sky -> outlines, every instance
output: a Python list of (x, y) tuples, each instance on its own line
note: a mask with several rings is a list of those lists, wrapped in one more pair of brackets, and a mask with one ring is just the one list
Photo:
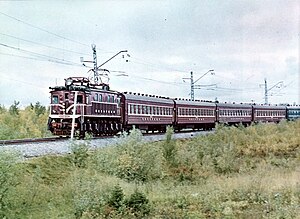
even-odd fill
[[(96, 45), (98, 66), (120, 51), (126, 50), (101, 67), (109, 70), (110, 89), (122, 92), (127, 91), (176, 98), (174, 97), (190, 99), (191, 87), (190, 72), (193, 72), (194, 81), (201, 77), (195, 84), (195, 99), (225, 102), (264, 103), (265, 80), (266, 78), (269, 104), (292, 103), (300, 104), (299, 52), (300, 48), (300, 1), (296, 0), (175, 0), (159, 0), (65, 1), (0, 1), (0, 105), (9, 106), (16, 100), (23, 106), (38, 102), (46, 105), (50, 104), (49, 86), (64, 85), (64, 79), (71, 76), (94, 77), (90, 70), (94, 64), (90, 62), (81, 63), (81, 57), (85, 61), (93, 61), (92, 44)], [(207, 71), (214, 70), (214, 75)], [(102, 81), (107, 82), (105, 77)]]

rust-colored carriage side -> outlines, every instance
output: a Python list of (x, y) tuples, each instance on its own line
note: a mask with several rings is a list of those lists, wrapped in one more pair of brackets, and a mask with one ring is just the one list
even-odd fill
[(253, 121), (256, 122), (273, 122), (277, 123), (281, 121), (282, 120), (286, 119), (286, 108), (285, 106), (269, 105), (253, 105)]
[(236, 124), (241, 123), (246, 125), (251, 124), (252, 120), (252, 107), (250, 104), (246, 104), (226, 103), (217, 103), (216, 114), (216, 119), (218, 123), (231, 124)]
[(174, 107), (174, 102), (172, 99), (155, 96), (141, 94), (123, 93), (124, 107), (124, 125), (128, 130), (134, 126), (142, 130), (151, 131), (164, 131), (168, 125), (172, 125), (174, 122), (174, 117), (173, 113)]
[(176, 109), (175, 111), (176, 115), (175, 127), (179, 130), (187, 128), (198, 129), (210, 129), (214, 127), (215, 126), (216, 118), (215, 116), (216, 104), (212, 102), (191, 101), (185, 100), (179, 100), (175, 99)]

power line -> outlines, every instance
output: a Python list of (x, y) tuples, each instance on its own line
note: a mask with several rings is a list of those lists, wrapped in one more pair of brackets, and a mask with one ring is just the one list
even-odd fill
[(29, 23), (21, 20), (19, 19), (4, 13), (0, 11), (0, 15), (1, 14), (12, 19), (29, 26), (31, 27), (42, 31), (55, 36), (59, 38), (61, 38), (65, 40), (85, 46), (89, 46), (89, 45), (73, 40), (57, 34), (44, 29)]
[(132, 57), (132, 59), (134, 59), (138, 61), (139, 62), (134, 61), (133, 63), (139, 64), (143, 65), (150, 66), (154, 69), (160, 69), (162, 68), (167, 69), (173, 71), (185, 73), (187, 73), (187, 71), (185, 71), (181, 70), (168, 67), (160, 65), (155, 63), (147, 62), (143, 60), (138, 58)]
[(159, 80), (148, 78), (147, 78), (139, 76), (133, 76), (136, 78), (144, 80), (156, 82), (166, 84), (170, 84), (176, 86), (181, 86), (186, 84), (182, 83), (183, 84), (179, 83), (173, 82), (175, 83), (164, 81)]
[(32, 57), (17, 55), (13, 54), (5, 53), (0, 52), (1, 55), (11, 56), (14, 57), (27, 59), (39, 61), (43, 61), (56, 63), (66, 65), (76, 66), (85, 67), (81, 65), (77, 65), (69, 63), (57, 61), (48, 59), (40, 59)]
[(26, 50), (19, 48), (0, 43), (0, 46), (6, 47), (12, 49), (22, 52), (29, 53), (31, 55), (39, 57), (37, 58), (49, 59), (46, 61), (54, 62), (62, 64), (78, 66), (82, 67), (82, 65), (74, 62), (63, 59), (58, 59), (60, 58), (53, 57), (38, 53), (27, 50)]
[(16, 39), (21, 40), (25, 42), (27, 42), (38, 45), (46, 47), (53, 49), (60, 50), (66, 52), (67, 52), (83, 55), (90, 55), (90, 54), (78, 52), (74, 51), (61, 48), (51, 46), (39, 43), (25, 39), (14, 36), (8, 34), (0, 33), (2, 35)]

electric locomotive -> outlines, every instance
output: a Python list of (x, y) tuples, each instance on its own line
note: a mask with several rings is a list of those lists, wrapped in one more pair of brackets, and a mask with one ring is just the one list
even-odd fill
[(48, 128), (53, 134), (62, 136), (65, 135), (69, 136), (73, 130), (76, 136), (82, 137), (86, 133), (90, 133), (94, 135), (105, 134), (114, 134), (122, 130), (122, 116), (121, 97), (119, 93), (114, 91), (109, 90), (109, 86), (105, 84), (96, 85), (91, 83), (88, 78), (82, 77), (70, 77), (65, 80), (65, 86), (61, 86), (49, 87), (51, 96), (50, 113), (48, 121)]

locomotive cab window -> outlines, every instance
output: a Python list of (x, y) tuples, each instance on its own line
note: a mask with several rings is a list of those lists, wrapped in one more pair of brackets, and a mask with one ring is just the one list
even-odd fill
[(81, 103), (82, 105), (83, 101), (83, 95), (78, 95), (77, 98), (77, 103)]
[(52, 103), (54, 104), (58, 104), (58, 96), (57, 95), (53, 95), (52, 98)]

